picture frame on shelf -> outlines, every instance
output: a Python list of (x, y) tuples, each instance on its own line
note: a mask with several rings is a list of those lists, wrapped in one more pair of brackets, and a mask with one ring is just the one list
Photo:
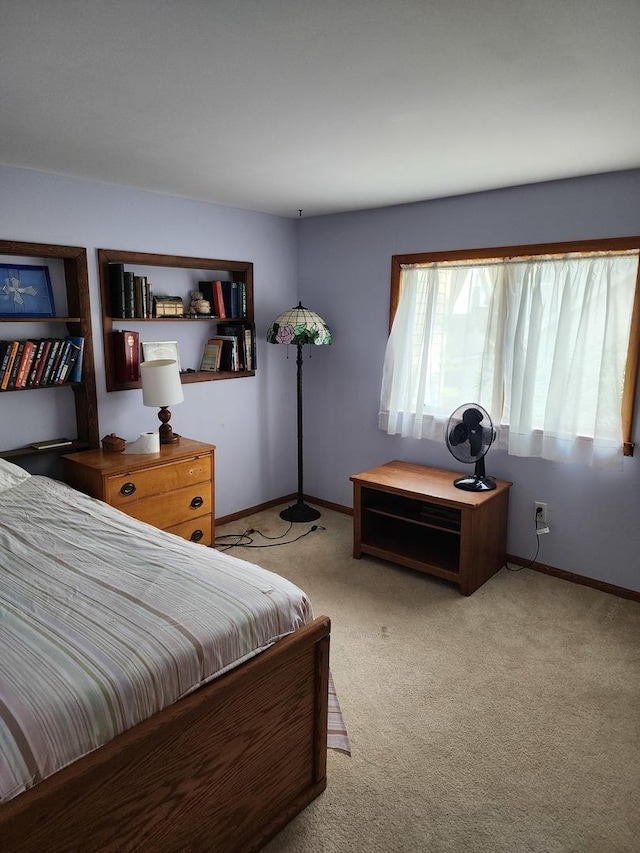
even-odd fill
[(162, 359), (168, 359), (175, 360), (178, 366), (178, 370), (181, 371), (181, 367), (178, 344), (178, 341), (142, 341), (141, 343), (143, 362)]
[(55, 317), (54, 299), (48, 266), (1, 263), (0, 268), (0, 317), (7, 318), (23, 318)]

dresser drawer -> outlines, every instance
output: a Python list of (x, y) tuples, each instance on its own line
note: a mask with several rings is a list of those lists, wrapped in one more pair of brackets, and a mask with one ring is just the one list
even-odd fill
[(121, 510), (131, 516), (160, 528), (165, 529), (206, 514), (212, 514), (213, 506), (211, 482), (201, 484), (195, 484), (183, 489), (178, 489), (168, 494), (158, 495), (120, 506)]
[[(210, 483), (212, 476), (212, 468), (211, 455), (205, 455), (200, 457), (156, 466), (145, 470), (122, 473), (107, 479), (106, 488), (106, 502), (129, 513), (128, 507), (151, 496), (164, 495), (191, 484)], [(163, 524), (155, 526), (166, 526)]]
[(165, 528), (167, 532), (173, 533), (185, 539), (204, 545), (208, 546), (212, 545), (212, 515), (208, 514), (180, 524)]

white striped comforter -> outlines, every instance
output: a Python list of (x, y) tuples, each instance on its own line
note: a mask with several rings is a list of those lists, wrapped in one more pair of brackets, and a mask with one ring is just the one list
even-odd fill
[(237, 558), (183, 540), (135, 520), (56, 481), (36, 475), (0, 495), (0, 801), (6, 801), (241, 662), (312, 619), (312, 609), (304, 593), (286, 579)]

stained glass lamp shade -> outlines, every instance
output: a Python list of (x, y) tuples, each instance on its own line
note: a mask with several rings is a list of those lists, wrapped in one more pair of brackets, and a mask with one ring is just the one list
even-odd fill
[(279, 517), (291, 522), (305, 522), (312, 521), (320, 517), (320, 512), (304, 503), (303, 480), (302, 411), (302, 349), (304, 345), (327, 345), (332, 343), (332, 335), (324, 320), (316, 313), (305, 308), (300, 302), (298, 306), (282, 313), (273, 322), (267, 331), (266, 337), (267, 343), (280, 344), (289, 344), (297, 346), (297, 439), (298, 461), (298, 489), (296, 503), (281, 512)]

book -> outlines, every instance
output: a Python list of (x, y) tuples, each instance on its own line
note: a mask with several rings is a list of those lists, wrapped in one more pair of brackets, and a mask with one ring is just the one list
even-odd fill
[(222, 349), (222, 341), (216, 341), (212, 339), (205, 345), (200, 367), (200, 371), (219, 371)]
[(32, 340), (25, 340), (21, 357), (16, 376), (15, 384), (15, 388), (18, 389), (25, 387), (28, 375), (30, 371), (36, 348), (36, 342)]
[(147, 315), (147, 308), (146, 301), (147, 297), (146, 280), (146, 276), (134, 275), (133, 279), (134, 285), (134, 304), (135, 318), (139, 318), (144, 319)]
[(153, 319), (153, 290), (152, 283), (146, 279), (146, 319)]
[(56, 362), (52, 371), (49, 384), (51, 385), (55, 385), (59, 384), (60, 376), (64, 366), (65, 365), (71, 348), (71, 341), (67, 338), (62, 341), (62, 342)]
[(7, 386), (7, 390), (11, 390), (15, 389), (17, 375), (22, 357), (25, 341), (18, 341), (18, 346), (12, 366)]
[(7, 390), (9, 381), (15, 361), (20, 341), (13, 341), (5, 369), (0, 386), (0, 390)]
[(0, 384), (0, 389), (6, 390), (19, 345), (19, 341), (12, 341), (8, 354), (7, 362), (4, 370)]
[(44, 339), (42, 353), (39, 358), (39, 363), (38, 363), (33, 381), (33, 387), (40, 387), (42, 377), (48, 358), (49, 352), (53, 343), (52, 339)]
[(74, 366), (79, 355), (80, 349), (79, 345), (75, 343), (70, 336), (67, 340), (65, 352), (60, 363), (57, 374), (56, 384), (64, 384), (68, 379), (70, 372)]
[(30, 388), (34, 386), (35, 375), (36, 375), (38, 366), (42, 356), (45, 340), (46, 339), (39, 339), (36, 343), (34, 355), (28, 375), (26, 379), (25, 387)]
[(124, 265), (121, 263), (109, 262), (107, 266), (107, 270), (109, 294), (110, 315), (115, 318), (125, 318), (125, 297), (124, 274)]
[(220, 333), (214, 339), (222, 342), (222, 348), (220, 366), (220, 370), (227, 371), (236, 372), (240, 370), (240, 356), (238, 346), (238, 337), (235, 335), (228, 335)]
[(50, 380), (54, 369), (57, 363), (58, 357), (63, 340), (55, 338), (51, 342), (51, 347), (50, 347), (41, 377), (40, 384), (41, 387), (47, 386), (51, 384)]
[(137, 382), (139, 378), (139, 333), (136, 331), (121, 330), (112, 332), (113, 340), (113, 347), (115, 374), (117, 381), (122, 383)]
[(13, 341), (3, 340), (0, 343), (0, 386), (1, 384), (2, 378), (6, 369), (12, 348)]
[(216, 316), (222, 319), (226, 319), (227, 315), (225, 310), (225, 306), (222, 286), (222, 282), (219, 280), (212, 281), (213, 291), (213, 296)]
[(238, 282), (239, 304), (240, 310), (239, 316), (243, 319), (247, 317), (247, 300), (246, 283), (243, 281)]
[(221, 336), (226, 336), (235, 339), (235, 356), (236, 370), (246, 370), (246, 357), (244, 329), (241, 325), (221, 325), (218, 330)]
[(134, 274), (133, 272), (124, 270), (123, 274), (124, 284), (124, 302), (125, 318), (131, 319), (136, 317), (135, 308), (135, 295)]
[(31, 443), (29, 446), (37, 450), (46, 450), (52, 448), (71, 445), (73, 441), (66, 438), (58, 438)]
[(249, 371), (255, 370), (254, 363), (255, 365), (254, 354), (254, 343), (255, 329), (248, 325), (244, 325), (243, 328), (244, 348), (245, 356), (245, 369)]
[(70, 336), (70, 339), (78, 351), (75, 361), (69, 371), (68, 377), (68, 381), (72, 383), (82, 382), (82, 370), (84, 358), (84, 346), (85, 340), (83, 336)]
[(221, 281), (221, 288), (222, 290), (225, 318), (229, 319), (233, 318), (231, 298), (231, 288), (232, 282), (228, 281)]
[(231, 306), (232, 312), (231, 316), (234, 318), (241, 318), (240, 302), (240, 298), (239, 283), (235, 281), (231, 281)]
[(240, 319), (240, 314), (239, 295), (238, 282), (232, 281), (221, 281), (226, 318), (229, 319)]

